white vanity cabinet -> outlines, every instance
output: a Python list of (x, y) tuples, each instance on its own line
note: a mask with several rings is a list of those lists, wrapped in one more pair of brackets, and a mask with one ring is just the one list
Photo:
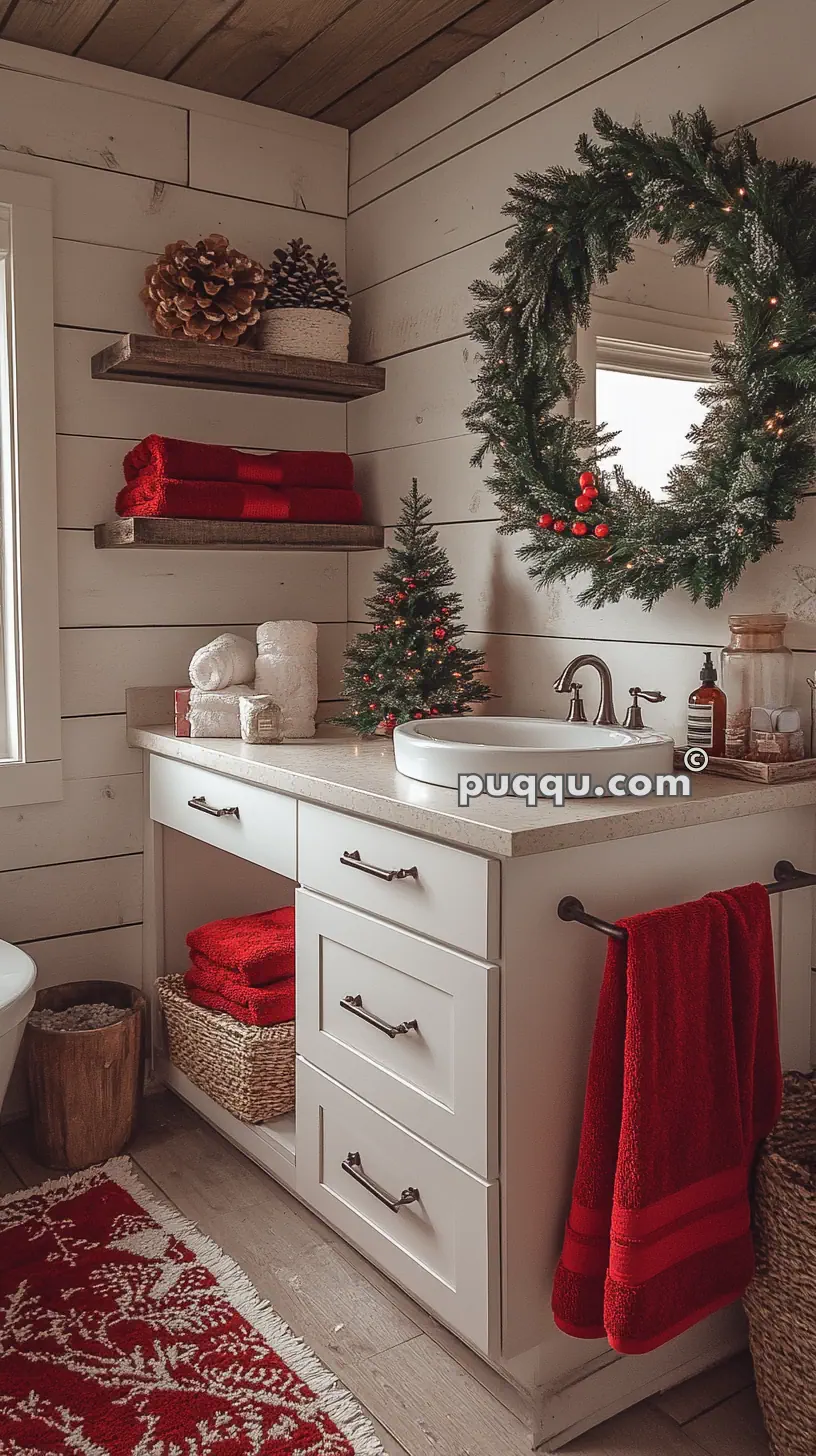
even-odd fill
[(482, 959), (495, 959), (499, 952), (499, 914), (500, 868), (498, 861), (345, 814), (339, 814), (306, 802), (299, 805), (298, 879), (303, 886), (406, 927), (419, 934), (460, 949)]
[(498, 1173), (498, 1117), (499, 969), (351, 908), (302, 890), (297, 895), (297, 1046), (300, 1056), (482, 1178), (495, 1178)]
[[(496, 802), (458, 811), (450, 791), (424, 790), (398, 778), (383, 747), (201, 745), (152, 729), (131, 731), (131, 742), (150, 750), (146, 976), (184, 969), (182, 924), (295, 900), (297, 934), (297, 1105), (294, 1118), (255, 1128), (238, 1123), (158, 1056), (158, 1075), (501, 1372), (535, 1391), (536, 1441), (551, 1450), (618, 1410), (721, 1360), (746, 1342), (741, 1311), (728, 1308), (649, 1356), (625, 1359), (601, 1342), (572, 1341), (553, 1326), (549, 1298), (573, 1177), (589, 1052), (607, 943), (602, 935), (557, 917), (561, 896), (579, 895), (593, 913), (609, 920), (755, 879), (769, 881), (777, 859), (816, 867), (816, 784), (761, 791), (714, 779), (692, 802), (567, 805), (562, 811)], [(790, 1067), (810, 1066), (811, 893), (800, 891), (773, 897), (783, 1061)]]

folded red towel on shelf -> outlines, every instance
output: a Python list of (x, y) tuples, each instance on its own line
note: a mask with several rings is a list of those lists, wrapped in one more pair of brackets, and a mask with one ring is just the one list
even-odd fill
[(209, 1009), (222, 1012), (247, 1025), (266, 1026), (292, 1020), (295, 1014), (295, 980), (293, 975), (262, 988), (244, 985), (236, 979), (230, 989), (230, 995), (225, 994), (223, 972), (212, 973), (191, 965), (184, 977), (185, 988), (190, 1000)]
[(289, 951), (277, 956), (270, 956), (240, 971), (225, 967), (195, 951), (190, 951), (190, 965), (208, 976), (213, 986), (218, 982), (227, 998), (232, 997), (234, 988), (249, 987), (262, 988), (293, 976), (295, 968), (294, 946)]
[(121, 516), (165, 517), (172, 518), (308, 522), (331, 524), (355, 524), (362, 516), (361, 497), (352, 489), (292, 488), (272, 489), (265, 485), (215, 481), (160, 478), (143, 476), (121, 490), (116, 498), (116, 511)]
[(264, 987), (294, 975), (295, 965), (294, 946), (290, 951), (278, 957), (272, 956), (239, 972), (219, 964), (195, 951), (190, 951), (190, 965), (194, 968), (206, 973), (212, 978), (214, 985), (217, 978), (223, 989), (223, 994), (229, 998), (234, 987)]
[(233, 482), (243, 484), (261, 484), (276, 487), (351, 489), (354, 481), (353, 463), (350, 456), (341, 452), (309, 451), (274, 451), (261, 454), (244, 452), (227, 446), (184, 441), (153, 434), (145, 438), (126, 455), (123, 462), (125, 479), (130, 482), (145, 473), (174, 480)]
[(649, 1352), (744, 1293), (754, 1270), (747, 1182), (758, 1142), (772, 1130), (780, 1111), (781, 1090), (773, 948), (768, 897), (763, 885), (754, 884), (618, 922), (628, 931), (627, 943), (610, 940), (592, 1049), (577, 1170), (563, 1250), (554, 1281), (553, 1310), (558, 1327), (577, 1338), (607, 1338), (615, 1349), (628, 1355)]
[(248, 986), (262, 986), (294, 974), (295, 938), (295, 911), (293, 906), (284, 906), (270, 911), (216, 920), (189, 931), (186, 939), (194, 966), (228, 976)]

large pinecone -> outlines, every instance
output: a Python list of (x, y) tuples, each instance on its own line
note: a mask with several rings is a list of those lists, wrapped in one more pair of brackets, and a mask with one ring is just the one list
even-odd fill
[(265, 306), (269, 308), (317, 308), (348, 314), (350, 309), (346, 285), (336, 265), (325, 253), (316, 258), (312, 250), (301, 238), (291, 240), (287, 248), (275, 249), (274, 260), (267, 273), (268, 295)]
[(145, 270), (145, 285), (140, 294), (157, 333), (169, 337), (184, 336), (201, 341), (234, 345), (260, 318), (259, 304), (265, 300), (268, 290), (265, 268), (231, 246), (225, 236), (212, 234), (194, 244), (181, 240), (167, 245), (162, 255)]

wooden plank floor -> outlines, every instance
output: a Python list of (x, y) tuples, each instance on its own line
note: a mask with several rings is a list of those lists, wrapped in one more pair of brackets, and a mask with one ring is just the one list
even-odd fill
[[(171, 1094), (162, 1093), (146, 1098), (142, 1127), (129, 1152), (144, 1183), (223, 1247), (282, 1316), (357, 1397), (370, 1416), (388, 1456), (522, 1456), (530, 1450), (525, 1396), (489, 1369), (435, 1321)], [(754, 1395), (749, 1358), (738, 1358), (610, 1421), (564, 1449), (581, 1456), (768, 1456), (769, 1448)], [(25, 1124), (13, 1123), (0, 1130), (0, 1194), (54, 1177), (31, 1157)]]

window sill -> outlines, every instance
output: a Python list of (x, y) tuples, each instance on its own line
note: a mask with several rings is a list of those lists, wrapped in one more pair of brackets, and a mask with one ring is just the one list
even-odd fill
[(63, 768), (61, 759), (34, 763), (0, 762), (0, 808), (61, 801), (64, 795), (63, 778)]

